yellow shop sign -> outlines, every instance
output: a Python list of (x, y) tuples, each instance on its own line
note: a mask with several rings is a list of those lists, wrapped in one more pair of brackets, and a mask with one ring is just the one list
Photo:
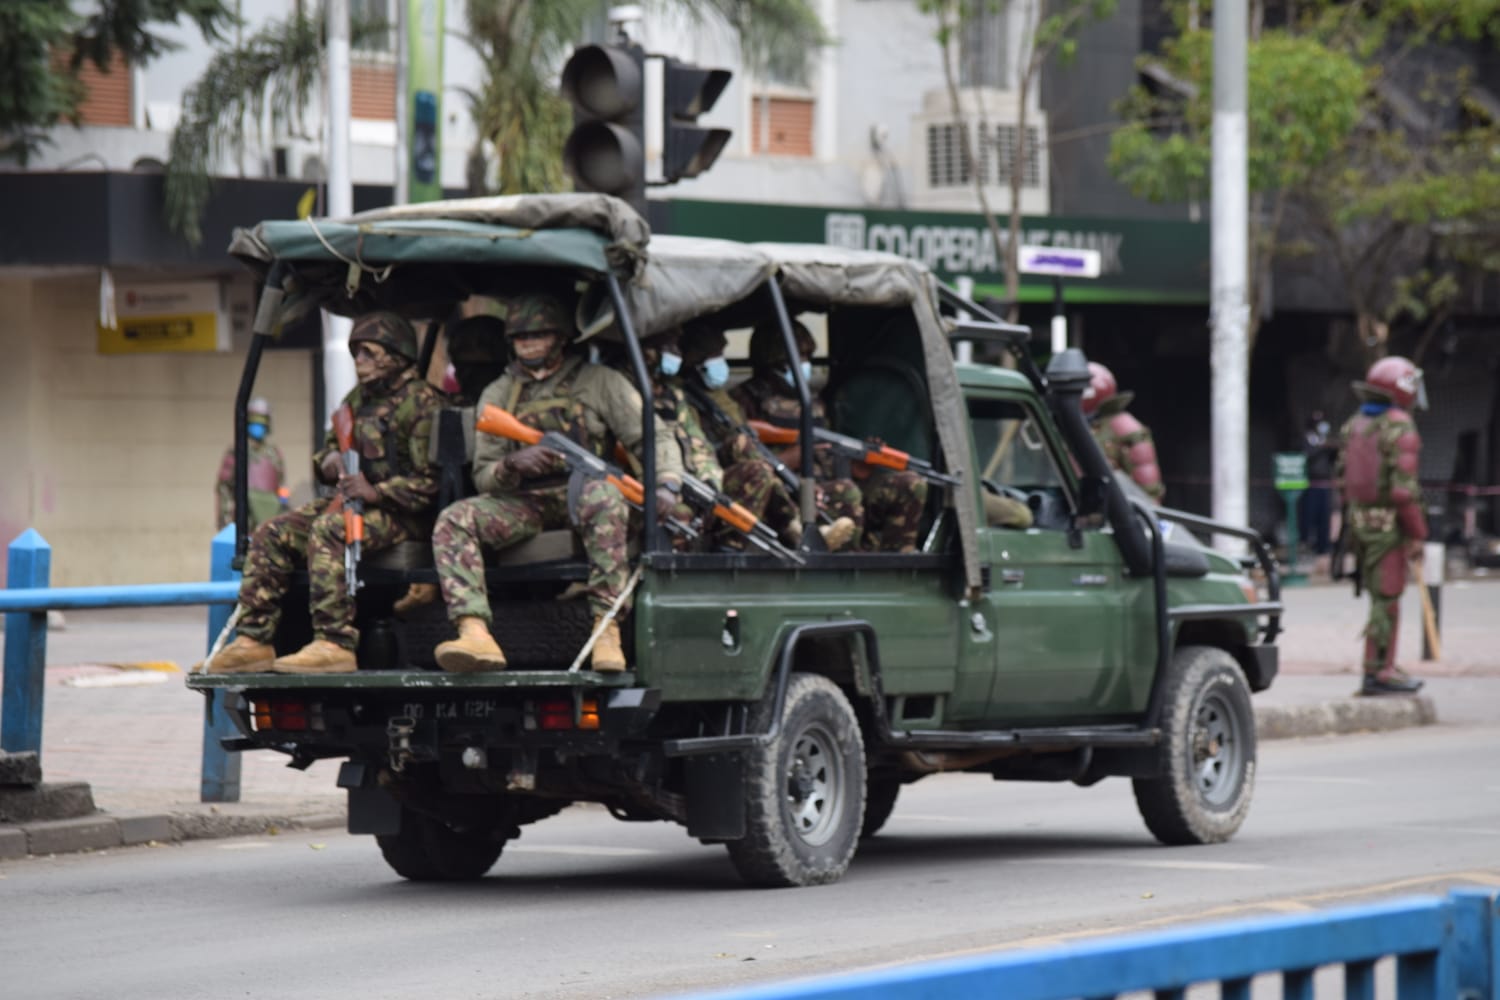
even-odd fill
[(98, 329), (98, 348), (104, 354), (174, 352), (218, 352), (230, 349), (230, 327), (219, 282), (215, 281), (120, 283), (114, 287), (112, 316), (107, 308), (102, 311)]

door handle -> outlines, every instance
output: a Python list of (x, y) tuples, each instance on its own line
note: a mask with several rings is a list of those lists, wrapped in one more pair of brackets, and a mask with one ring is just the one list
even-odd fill
[(1024, 577), (1024, 570), (1018, 569), (1003, 569), (1001, 575), (1001, 579), (1002, 583), (1019, 583), (1023, 581)]

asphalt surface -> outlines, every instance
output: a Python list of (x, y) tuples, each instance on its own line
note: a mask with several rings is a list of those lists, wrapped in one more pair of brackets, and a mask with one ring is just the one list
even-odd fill
[[(62, 628), (48, 631), (41, 770), (48, 786), (84, 783), (98, 811), (74, 819), (0, 822), (0, 861), (38, 854), (97, 849), (128, 844), (343, 826), (345, 794), (335, 786), (338, 761), (320, 761), (304, 772), (286, 768), (284, 756), (266, 750), (244, 754), (238, 802), (203, 802), (200, 795), (204, 701), (183, 685), (183, 671), (200, 658), (208, 642), (205, 608), (156, 608), (69, 612)], [(1496, 609), (1500, 609), (1500, 579), (1451, 579), (1441, 591), (1442, 660), (1422, 662), (1420, 605), (1412, 591), (1403, 603), (1399, 661), (1428, 683), (1417, 697), (1357, 698), (1359, 637), (1367, 606), (1345, 587), (1318, 583), (1286, 588), (1280, 674), (1270, 689), (1253, 697), (1262, 739), (1316, 737), (1435, 724), (1489, 724), (1500, 721), (1500, 653), (1496, 653)]]

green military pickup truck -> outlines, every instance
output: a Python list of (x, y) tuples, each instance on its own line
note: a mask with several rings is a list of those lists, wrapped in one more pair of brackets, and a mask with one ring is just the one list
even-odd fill
[[(755, 886), (809, 885), (836, 881), (891, 814), (902, 786), (943, 770), (1089, 785), (1109, 777), (1130, 778), (1145, 826), (1164, 844), (1211, 843), (1232, 837), (1249, 811), (1257, 745), (1250, 695), (1273, 683), (1280, 610), (1276, 564), (1255, 532), (1131, 500), (1094, 443), (1079, 404), (1089, 380), (1084, 356), (1069, 349), (1038, 370), (1024, 329), (1000, 322), (905, 258), (812, 245), (773, 245), (655, 236), (623, 203), (598, 195), (549, 195), (410, 205), (334, 220), (276, 221), (237, 233), (232, 248), (266, 283), (237, 403), (243, 420), (263, 342), (287, 318), (317, 307), (348, 315), (390, 307), (426, 325), (425, 363), (441, 326), (463, 305), (542, 287), (575, 296), (584, 343), (612, 347), (649, 394), (640, 340), (695, 320), (737, 332), (773, 320), (793, 352), (792, 318), (820, 333), (817, 381), (836, 431), (896, 446), (958, 480), (930, 491), (917, 553), (824, 552), (810, 529), (794, 561), (759, 551), (676, 551), (654, 516), (654, 491), (645, 490), (634, 607), (624, 631), (630, 669), (605, 676), (575, 667), (591, 625), (582, 601), (567, 599), (587, 570), (571, 532), (549, 532), (492, 558), (486, 571), (498, 638), (511, 660), (505, 672), (448, 674), (434, 666), (432, 645), (453, 634), (439, 601), (401, 619), (391, 609), (410, 583), (436, 581), (429, 548), (412, 544), (365, 559), (358, 608), (360, 670), (344, 675), (192, 674), (188, 687), (220, 697), (240, 732), (226, 747), (283, 751), (293, 767), (342, 758), (338, 781), (349, 793), (349, 831), (374, 835), (391, 868), (409, 879), (473, 879), (485, 875), (520, 829), (579, 801), (601, 803), (617, 820), (671, 820), (703, 842), (724, 844), (739, 875)], [(447, 483), (460, 483), (474, 416), (456, 410), (439, 421), (437, 457)], [(276, 648), (291, 652), (308, 639), (305, 584), (289, 593)], [(1014, 366), (954, 365), (953, 343), (962, 338)], [(811, 452), (804, 449), (802, 515), (813, 527)], [(1217, 534), (1234, 547), (1230, 556), (1203, 544)], [(1020, 521), (985, 514), (1026, 506)], [(644, 407), (643, 434), (652, 440), (653, 406)], [(802, 441), (811, 439), (810, 407), (803, 406)], [(794, 374), (804, 400), (814, 388)]]

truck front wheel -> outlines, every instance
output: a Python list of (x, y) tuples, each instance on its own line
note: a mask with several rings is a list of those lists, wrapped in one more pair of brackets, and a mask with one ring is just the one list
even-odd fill
[[(825, 677), (799, 672), (790, 676), (777, 737), (746, 755), (746, 837), (726, 844), (735, 867), (749, 884), (768, 887), (803, 886), (835, 882), (845, 873), (857, 846), (864, 812), (865, 770), (863, 742), (855, 713), (842, 691)], [(773, 699), (767, 699), (752, 717), (760, 732), (770, 728)]]
[(1164, 739), (1161, 776), (1132, 782), (1138, 809), (1151, 833), (1162, 843), (1173, 845), (1214, 843), (1228, 840), (1241, 827), (1251, 805), (1256, 765), (1256, 742), (1254, 718), (1247, 683), (1230, 653), (1215, 647), (1185, 646), (1175, 651), (1165, 692), (1161, 725)]
[(392, 835), (381, 835), (376, 838), (385, 860), (397, 874), (412, 881), (467, 881), (482, 878), (500, 857), (506, 840), (498, 831), (486, 828), (455, 829), (430, 816), (404, 807), (402, 811), (400, 832)]

